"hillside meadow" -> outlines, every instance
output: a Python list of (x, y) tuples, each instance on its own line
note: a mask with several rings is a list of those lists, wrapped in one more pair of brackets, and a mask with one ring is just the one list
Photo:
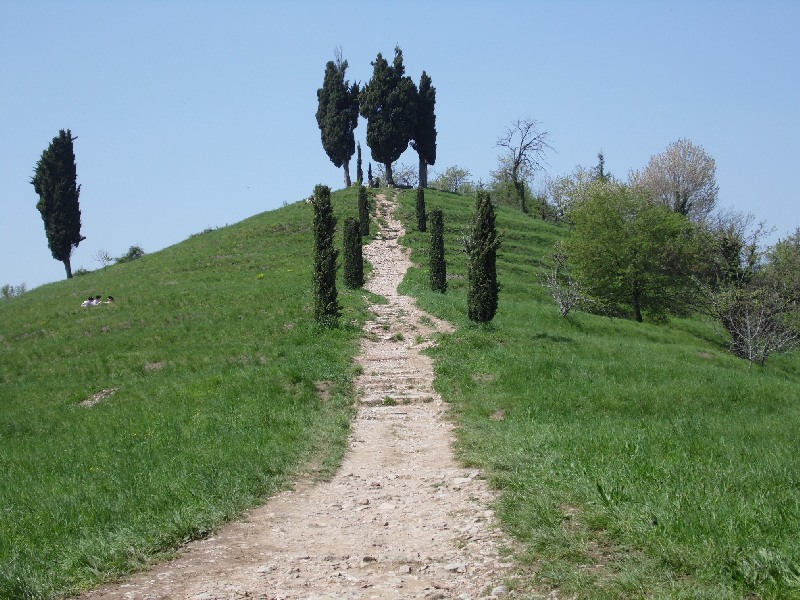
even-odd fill
[[(53, 598), (76, 592), (166, 556), (183, 542), (202, 537), (300, 475), (323, 476), (336, 467), (344, 451), (353, 407), (353, 355), (357, 352), (366, 303), (363, 292), (339, 291), (346, 318), (338, 330), (320, 330), (313, 325), (311, 205), (299, 202), (228, 227), (204, 232), (161, 252), (36, 289), (0, 305), (0, 598)], [(355, 189), (335, 194), (337, 216), (357, 216)], [(82, 308), (81, 302), (89, 295), (114, 295), (116, 304)]]
[[(343, 455), (353, 407), (354, 361), (365, 313), (365, 292), (339, 289), (345, 315), (339, 330), (325, 331), (313, 326), (311, 288), (311, 206), (298, 202), (227, 227), (205, 232), (158, 253), (34, 290), (0, 306), (0, 598), (57, 598), (166, 557), (183, 542), (203, 536), (296, 478), (329, 474)], [(426, 189), (426, 209), (443, 208), (450, 288), (445, 295), (428, 291), (427, 234), (415, 232), (414, 190), (400, 193), (401, 211), (415, 266), (400, 291), (416, 296), (424, 309), (459, 326), (436, 347), (437, 386), (458, 426), (458, 452), (467, 465), (479, 467), (499, 492), (498, 510), (505, 527), (519, 542), (518, 567), (523, 584), (582, 598), (800, 598), (800, 459), (798, 455), (800, 356), (775, 356), (762, 370), (730, 355), (713, 324), (698, 317), (657, 325), (576, 313), (564, 319), (540, 283), (553, 243), (570, 233), (507, 207), (498, 207), (500, 310), (490, 326), (475, 326), (466, 319), (466, 258), (460, 248), (475, 203), (473, 198)], [(332, 194), (340, 229), (346, 216), (358, 216), (355, 188)], [(115, 295), (116, 305), (79, 308), (88, 294)]]
[[(480, 467), (502, 493), (498, 508), (506, 528), (525, 545), (522, 561), (532, 580), (582, 598), (670, 597), (685, 598), (800, 597), (800, 355), (774, 356), (761, 370), (729, 354), (715, 324), (698, 317), (657, 325), (576, 313), (562, 319), (548, 291), (539, 285), (553, 243), (568, 232), (500, 206), (496, 223), (504, 238), (499, 254), (500, 310), (490, 326), (475, 326), (466, 321), (466, 256), (458, 250), (472, 207), (472, 199), (432, 190), (426, 192), (426, 209), (443, 208), (448, 256), (449, 289), (446, 296), (428, 291), (427, 234), (414, 232), (406, 236), (418, 267), (408, 274), (401, 291), (418, 297), (421, 307), (459, 326), (435, 351), (438, 390), (451, 406), (459, 427), (459, 454), (468, 465)], [(414, 224), (415, 196), (408, 192), (401, 196), (407, 230)]]

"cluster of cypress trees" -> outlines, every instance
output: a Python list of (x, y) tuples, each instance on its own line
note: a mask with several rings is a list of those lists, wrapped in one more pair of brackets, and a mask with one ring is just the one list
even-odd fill
[[(420, 186), (427, 187), (427, 165), (434, 165), (436, 160), (435, 91), (430, 77), (423, 71), (418, 88), (405, 73), (402, 50), (396, 46), (394, 59), (391, 65), (379, 52), (374, 62), (372, 79), (361, 90), (357, 83), (351, 84), (344, 78), (348, 64), (337, 51), (336, 61), (327, 62), (322, 88), (317, 90), (318, 106), (316, 117), (321, 133), (323, 147), (335, 166), (344, 167), (346, 185), (350, 186), (349, 162), (356, 149), (353, 131), (357, 127), (359, 114), (367, 119), (367, 143), (371, 150), (372, 158), (385, 166), (388, 186), (394, 185), (391, 166), (410, 145), (418, 153)], [(357, 180), (361, 183), (364, 177), (360, 170), (360, 146), (357, 167)]]

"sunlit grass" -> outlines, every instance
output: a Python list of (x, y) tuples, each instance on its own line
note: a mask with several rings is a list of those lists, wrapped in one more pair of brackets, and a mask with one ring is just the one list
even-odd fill
[(800, 596), (800, 436), (800, 361), (797, 356), (771, 358), (766, 369), (748, 369), (747, 363), (730, 355), (712, 324), (699, 318), (680, 320), (662, 326), (576, 313), (565, 320), (537, 281), (553, 241), (569, 233), (503, 207), (498, 210), (498, 226), (506, 239), (499, 254), (500, 310), (490, 327), (479, 327), (466, 322), (465, 263), (457, 235), (465, 227), (475, 201), (457, 195), (426, 191), (427, 209), (442, 207), (445, 216), (448, 273), (455, 276), (446, 295), (427, 291), (427, 236), (413, 231), (414, 195), (403, 195), (404, 219), (418, 267), (406, 280), (404, 291), (418, 296), (424, 308), (461, 326), (434, 351), (437, 362), (437, 388), (452, 406), (459, 428), (459, 453), (469, 465), (479, 466), (500, 490), (499, 511), (507, 529), (525, 544), (531, 580), (583, 598), (660, 597), (723, 598)]
[[(339, 288), (344, 311), (341, 329), (321, 331), (313, 324), (311, 290), (311, 206), (302, 202), (254, 217), (234, 226), (206, 232), (173, 247), (132, 262), (33, 290), (0, 306), (0, 598), (42, 598), (59, 596), (142, 566), (159, 553), (167, 553), (185, 541), (199, 537), (258, 502), (313, 465), (312, 477), (330, 473), (343, 455), (352, 407), (352, 361), (365, 316), (363, 294)], [(339, 219), (358, 213), (354, 189), (333, 195)], [(81, 309), (80, 302), (90, 294), (114, 295), (116, 304)], [(324, 402), (316, 390), (321, 381), (332, 393)], [(105, 396), (91, 407), (80, 404), (97, 396)]]

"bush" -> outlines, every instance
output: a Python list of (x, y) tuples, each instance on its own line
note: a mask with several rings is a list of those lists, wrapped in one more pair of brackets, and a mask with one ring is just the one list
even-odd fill
[(126, 254), (116, 259), (117, 264), (129, 262), (136, 260), (144, 256), (145, 252), (141, 247), (135, 246), (131, 246)]
[(368, 236), (370, 231), (370, 210), (369, 201), (366, 189), (363, 185), (359, 185), (358, 202), (359, 217), (360, 233), (363, 238), (364, 237)]
[(424, 189), (420, 186), (417, 190), (416, 199), (416, 206), (417, 228), (419, 232), (426, 232), (426, 224), (427, 218), (425, 204)]
[(430, 254), (430, 285), (432, 290), (443, 293), (447, 292), (446, 266), (443, 233), (443, 211), (439, 208), (432, 210), (430, 219), (431, 223)]
[(313, 227), (314, 231), (314, 267), (313, 278), (314, 300), (314, 312), (316, 323), (326, 327), (337, 327), (340, 314), (336, 284), (337, 258), (339, 253), (335, 250), (333, 241), (335, 230), (336, 220), (334, 216), (330, 196), (330, 188), (323, 185), (317, 185), (314, 190), (314, 197), (313, 201), (314, 211)]
[(362, 244), (359, 221), (352, 217), (348, 217), (345, 221), (344, 234), (344, 283), (348, 288), (355, 289), (362, 287), (364, 278)]
[(496, 229), (494, 208), (489, 194), (484, 191), (479, 191), (472, 230), (465, 241), (465, 247), (468, 257), (468, 318), (476, 323), (486, 323), (492, 320), (498, 310), (499, 287), (496, 270), (496, 253), (501, 244)]

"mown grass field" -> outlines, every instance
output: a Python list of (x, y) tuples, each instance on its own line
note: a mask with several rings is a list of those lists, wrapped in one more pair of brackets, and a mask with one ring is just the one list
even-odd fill
[[(364, 293), (339, 289), (345, 316), (338, 331), (322, 331), (312, 326), (311, 269), (311, 207), (299, 202), (202, 235), (136, 261), (42, 287), (0, 305), (0, 598), (56, 598), (142, 566), (255, 504), (300, 473), (329, 473), (343, 454), (352, 408), (353, 362), (364, 314)], [(507, 529), (522, 542), (521, 569), (533, 584), (583, 598), (800, 598), (800, 408), (800, 356), (773, 357), (762, 370), (729, 355), (712, 325), (700, 318), (674, 320), (663, 326), (576, 313), (565, 320), (538, 281), (553, 243), (569, 233), (505, 207), (498, 208), (498, 228), (504, 233), (498, 270), (501, 285), (500, 312), (489, 327), (471, 325), (466, 318), (466, 260), (458, 248), (473, 209), (473, 198), (427, 190), (427, 207), (444, 209), (450, 290), (444, 295), (427, 291), (427, 235), (414, 232), (414, 191), (401, 193), (402, 214), (418, 266), (409, 273), (401, 291), (417, 296), (425, 309), (459, 326), (435, 351), (438, 386), (459, 426), (459, 452), (466, 463), (480, 467), (500, 492), (498, 509)], [(356, 216), (356, 193), (353, 189), (333, 194), (340, 230), (345, 216)], [(78, 306), (88, 294), (114, 294), (118, 304), (87, 309)], [(89, 408), (80, 404), (105, 389), (117, 391)]]
[[(459, 452), (468, 464), (481, 467), (502, 493), (498, 506), (504, 523), (527, 549), (523, 561), (535, 582), (584, 598), (783, 598), (800, 596), (800, 355), (772, 357), (762, 370), (730, 355), (712, 324), (698, 317), (656, 325), (578, 313), (561, 319), (554, 301), (538, 283), (552, 243), (568, 232), (501, 207), (496, 222), (505, 239), (499, 255), (500, 311), (490, 327), (472, 325), (465, 319), (466, 261), (458, 246), (475, 202), (470, 198), (427, 190), (427, 212), (439, 206), (444, 212), (450, 289), (445, 296), (427, 291), (427, 235), (412, 231), (406, 239), (419, 266), (406, 278), (402, 291), (419, 297), (422, 307), (459, 325), (435, 352), (438, 389), (453, 408), (459, 427)], [(407, 230), (414, 228), (414, 193), (401, 196)]]
[[(228, 227), (202, 233), (163, 251), (62, 282), (46, 285), (0, 305), (0, 598), (51, 598), (77, 591), (124, 572), (137, 569), (188, 540), (201, 537), (305, 471), (324, 474), (334, 468), (344, 451), (352, 408), (353, 362), (364, 316), (364, 292), (339, 291), (345, 314), (339, 331), (318, 330), (313, 324), (311, 205), (299, 202)], [(355, 189), (333, 194), (338, 219), (357, 215)], [(115, 295), (116, 304), (81, 309), (81, 301), (90, 294)], [(80, 405), (104, 390), (116, 391), (91, 407)]]

